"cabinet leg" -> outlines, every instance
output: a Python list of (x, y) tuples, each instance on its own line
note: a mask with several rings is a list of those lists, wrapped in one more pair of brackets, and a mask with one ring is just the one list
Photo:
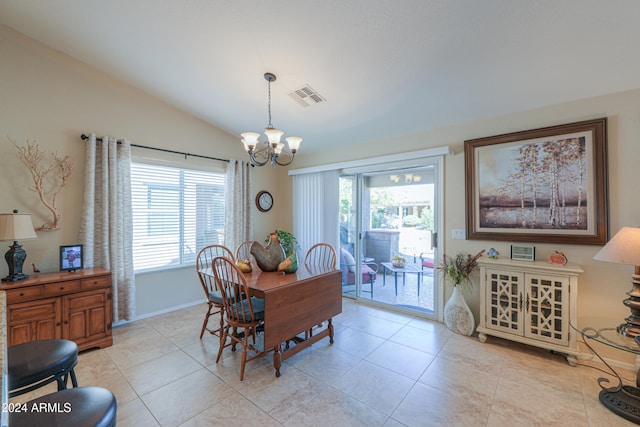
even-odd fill
[(577, 356), (571, 355), (566, 355), (566, 358), (569, 365), (573, 367), (577, 366), (578, 362), (578, 360)]
[(481, 343), (486, 343), (487, 339), (487, 335), (481, 332), (478, 334), (478, 338)]

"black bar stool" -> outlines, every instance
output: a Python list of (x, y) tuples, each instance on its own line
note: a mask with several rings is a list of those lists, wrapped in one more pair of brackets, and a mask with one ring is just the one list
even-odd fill
[(14, 427), (55, 427), (59, 426), (88, 427), (111, 427), (116, 425), (116, 415), (117, 405), (115, 397), (112, 392), (105, 388), (89, 386), (69, 389), (56, 392), (46, 395), (19, 405), (23, 405), (24, 411), (13, 411), (9, 413), (9, 426)]
[(70, 376), (74, 387), (78, 386), (74, 370), (78, 360), (78, 346), (72, 341), (55, 339), (29, 342), (9, 347), (7, 351), (8, 367), (8, 379), (9, 397), (17, 396), (34, 390), (50, 383), (56, 381), (59, 391), (66, 389), (68, 377)]

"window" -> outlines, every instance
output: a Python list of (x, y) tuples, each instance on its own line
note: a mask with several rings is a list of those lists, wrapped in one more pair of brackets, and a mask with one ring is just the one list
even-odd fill
[(224, 244), (224, 197), (225, 175), (221, 173), (215, 173), (138, 163), (132, 163), (131, 171), (133, 221), (133, 250), (134, 270), (138, 271), (186, 265), (192, 265), (199, 250), (208, 244)]

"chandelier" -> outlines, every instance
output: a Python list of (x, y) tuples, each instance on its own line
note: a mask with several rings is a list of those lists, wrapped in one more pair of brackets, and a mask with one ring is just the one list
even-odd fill
[(250, 158), (252, 164), (256, 166), (263, 166), (270, 163), (273, 168), (277, 165), (284, 166), (291, 164), (303, 138), (293, 136), (285, 138), (286, 144), (279, 142), (284, 132), (278, 129), (274, 128), (271, 122), (271, 83), (276, 80), (276, 76), (272, 73), (265, 73), (264, 76), (268, 83), (268, 108), (269, 122), (264, 132), (267, 137), (268, 141), (259, 141), (260, 134), (255, 132), (247, 132), (241, 133), (242, 142)]

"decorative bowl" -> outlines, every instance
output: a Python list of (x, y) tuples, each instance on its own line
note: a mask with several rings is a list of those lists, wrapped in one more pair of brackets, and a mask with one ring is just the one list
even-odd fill
[(404, 268), (406, 265), (406, 260), (403, 258), (394, 258), (392, 261), (392, 263), (393, 267), (398, 268)]

